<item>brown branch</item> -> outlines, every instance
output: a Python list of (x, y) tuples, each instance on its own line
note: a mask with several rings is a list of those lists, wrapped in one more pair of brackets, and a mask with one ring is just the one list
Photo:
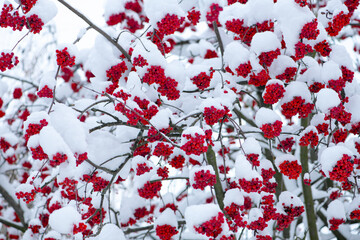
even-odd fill
[(0, 187), (0, 193), (7, 202), (14, 210), (18, 216), (21, 222), (24, 226), (28, 226), (27, 225), (24, 218), (24, 213), (22, 209), (19, 204), (17, 204), (15, 200), (6, 190), (1, 184)]
[(74, 8), (64, 0), (58, 0), (58, 1), (71, 11), (74, 13), (83, 20), (96, 31), (102, 35), (104, 37), (118, 49), (126, 58), (129, 62), (131, 62), (131, 58), (129, 54), (125, 51), (125, 49), (118, 44), (113, 38), (92, 22), (84, 15)]
[(19, 225), (15, 222), (13, 222), (3, 218), (4, 217), (0, 217), (0, 223), (1, 223), (9, 227), (12, 227), (16, 229), (22, 231), (20, 232), (25, 232), (27, 230), (27, 226), (23, 226)]

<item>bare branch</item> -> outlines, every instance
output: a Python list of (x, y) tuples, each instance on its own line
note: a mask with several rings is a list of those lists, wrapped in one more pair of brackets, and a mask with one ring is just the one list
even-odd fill
[(118, 49), (126, 58), (129, 62), (131, 62), (131, 58), (129, 54), (125, 51), (125, 49), (118, 44), (114, 39), (100, 28), (97, 26), (84, 15), (74, 8), (64, 0), (58, 0), (58, 1), (71, 11), (74, 13), (88, 24), (96, 31), (102, 35), (104, 37)]

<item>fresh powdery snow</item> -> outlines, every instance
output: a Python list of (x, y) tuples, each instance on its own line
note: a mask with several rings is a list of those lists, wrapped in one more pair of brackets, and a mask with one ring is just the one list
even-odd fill
[(327, 217), (328, 221), (333, 218), (338, 219), (344, 219), (345, 221), (346, 217), (344, 205), (340, 200), (336, 199), (336, 200), (331, 201), (328, 206), (327, 211)]
[(316, 107), (321, 111), (321, 112), (326, 113), (332, 108), (338, 106), (341, 102), (337, 93), (332, 89), (328, 88), (323, 88), (325, 89), (321, 89), (317, 95)]
[(271, 124), (277, 121), (281, 121), (281, 119), (279, 115), (274, 111), (268, 108), (264, 108), (264, 107), (258, 110), (255, 116), (255, 121), (256, 123), (259, 127), (263, 125), (264, 124)]
[(49, 224), (53, 230), (63, 234), (71, 234), (73, 229), (74, 224), (78, 224), (81, 220), (81, 215), (71, 204), (69, 205), (61, 208), (51, 213), (49, 219)]
[(323, 172), (324, 172), (326, 176), (329, 176), (329, 172), (331, 172), (333, 168), (336, 164), (342, 157), (345, 154), (349, 156), (353, 155), (351, 151), (347, 148), (343, 146), (332, 146), (325, 149), (321, 152), (320, 158), (321, 168)]

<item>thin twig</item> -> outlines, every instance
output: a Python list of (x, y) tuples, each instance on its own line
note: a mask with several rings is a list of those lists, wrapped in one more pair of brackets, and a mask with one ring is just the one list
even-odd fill
[(74, 13), (83, 20), (90, 26), (104, 37), (118, 49), (126, 58), (129, 62), (131, 62), (131, 58), (129, 54), (125, 51), (125, 49), (121, 46), (109, 35), (100, 28), (97, 26), (84, 15), (74, 8), (64, 0), (58, 0), (58, 1), (71, 11)]

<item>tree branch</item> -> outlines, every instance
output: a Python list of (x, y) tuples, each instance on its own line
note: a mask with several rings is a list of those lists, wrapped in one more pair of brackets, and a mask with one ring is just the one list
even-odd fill
[(62, 0), (58, 0), (58, 1), (71, 11), (74, 13), (83, 20), (90, 26), (104, 37), (118, 49), (126, 58), (129, 62), (131, 62), (131, 58), (129, 54), (125, 51), (125, 49), (118, 44), (113, 38), (92, 22), (84, 15), (78, 11), (66, 2), (67, 1)]
[(27, 225), (24, 218), (24, 213), (22, 209), (19, 204), (17, 204), (15, 200), (5, 189), (1, 184), (0, 186), (0, 193), (3, 197), (9, 204), (14, 210), (18, 216), (21, 222), (24, 226), (28, 226)]
[(25, 232), (27, 230), (27, 226), (23, 226), (19, 225), (15, 222), (11, 221), (8, 220), (3, 218), (4, 217), (0, 217), (0, 223), (1, 223), (7, 226), (12, 227), (16, 229), (22, 231), (20, 232)]
[[(301, 146), (300, 151), (300, 157), (302, 168), (301, 179), (304, 197), (305, 206), (308, 225), (309, 230), (310, 240), (317, 240), (319, 239), (318, 234), (318, 232), (316, 224), (316, 215), (314, 209), (314, 203), (312, 193), (311, 186), (309, 186), (304, 183), (304, 175), (309, 172), (308, 160), (308, 147), (306, 146)], [(307, 118), (303, 118), (302, 120), (301, 118), (301, 125), (305, 128), (308, 124), (308, 120)]]

